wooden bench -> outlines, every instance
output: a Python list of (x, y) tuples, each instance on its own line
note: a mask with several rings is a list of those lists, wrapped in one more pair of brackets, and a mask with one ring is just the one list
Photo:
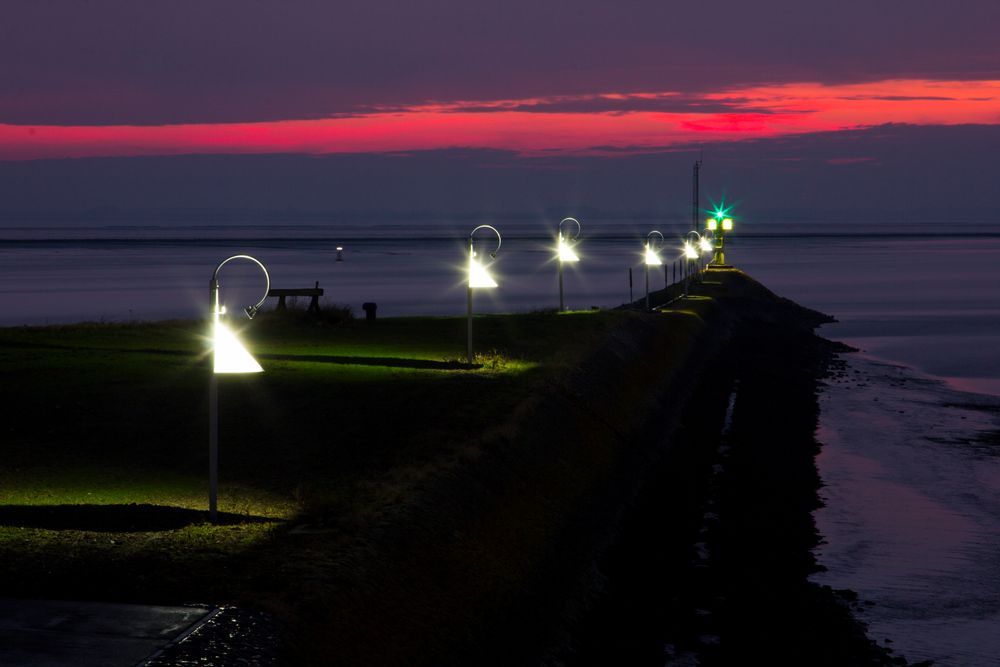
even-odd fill
[(324, 292), (317, 281), (314, 288), (270, 288), (267, 295), (269, 297), (276, 297), (279, 299), (276, 310), (286, 310), (286, 297), (311, 297), (309, 306), (307, 312), (315, 314), (319, 312), (319, 305), (318, 300), (320, 296), (323, 296)]

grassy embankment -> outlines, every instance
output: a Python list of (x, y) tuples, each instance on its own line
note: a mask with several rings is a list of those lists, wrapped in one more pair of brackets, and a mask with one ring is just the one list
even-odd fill
[[(816, 503), (815, 386), (831, 351), (811, 331), (826, 318), (778, 298), (738, 272), (719, 272), (691, 298), (662, 313), (610, 312), (477, 317), (477, 347), (491, 352), (479, 369), (463, 369), (464, 319), (404, 318), (330, 326), (270, 318), (244, 332), (268, 372), (222, 379), (220, 526), (206, 524), (207, 366), (199, 322), (0, 329), (0, 362), (5, 372), (5, 466), (0, 474), (0, 587), (9, 594), (169, 603), (236, 603), (269, 610), (287, 627), (292, 664), (398, 665), (527, 664), (586, 645), (579, 632), (591, 634), (591, 658), (606, 650), (611, 660), (630, 655), (634, 647), (609, 644), (622, 625), (646, 624), (641, 639), (649, 664), (662, 664), (663, 641), (691, 648), (710, 664), (725, 664), (732, 655), (782, 656), (807, 664), (888, 664), (832, 592), (807, 583), (816, 536), (809, 516)], [(647, 554), (648, 570), (618, 557), (643, 595), (627, 594), (594, 624), (583, 621), (604, 583), (586, 578), (618, 536), (623, 517), (636, 526), (622, 546), (628, 554)], [(716, 497), (721, 524), (708, 532), (714, 555), (707, 567), (687, 565), (705, 495)], [(705, 478), (719, 442), (728, 393), (739, 385), (731, 430), (721, 437), (742, 454), (724, 461), (721, 488)], [(706, 632), (722, 637), (720, 647), (699, 640)], [(636, 500), (638, 490), (653, 491), (656, 502)]]
[[(93, 324), (0, 330), (1, 399), (6, 407), (3, 468), (0, 472), (0, 585), (6, 594), (159, 603), (240, 603), (268, 609), (295, 629), (297, 660), (322, 660), (325, 655), (390, 664), (408, 655), (443, 656), (491, 621), (491, 614), (519, 595), (592, 482), (601, 476), (629, 422), (649, 409), (646, 391), (684, 361), (692, 337), (704, 325), (696, 309), (655, 316), (628, 312), (547, 313), (478, 317), (474, 327), (483, 366), (463, 369), (464, 318), (403, 318), (320, 326), (273, 317), (254, 322), (243, 334), (267, 370), (264, 374), (222, 378), (220, 385), (220, 525), (206, 523), (207, 371), (203, 323)], [(606, 357), (593, 377), (577, 369), (617, 337), (626, 349), (637, 330), (663, 344), (653, 361), (632, 355)], [(600, 383), (624, 371), (645, 379), (633, 388)], [(395, 616), (406, 616), (411, 629), (384, 641)], [(544, 452), (545, 439), (571, 438), (569, 457), (558, 448)], [(573, 415), (578, 424), (552, 423), (552, 419)]]

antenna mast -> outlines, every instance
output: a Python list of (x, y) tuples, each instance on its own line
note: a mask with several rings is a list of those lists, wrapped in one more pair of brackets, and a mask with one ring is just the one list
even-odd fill
[(693, 169), (693, 198), (692, 221), (692, 228), (694, 231), (698, 229), (700, 207), (699, 196), (699, 174), (702, 161), (700, 153), (699, 159), (694, 162)]

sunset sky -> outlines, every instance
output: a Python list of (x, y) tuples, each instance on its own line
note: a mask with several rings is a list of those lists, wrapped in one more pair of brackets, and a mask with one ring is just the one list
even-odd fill
[[(0, 34), (0, 206), (3, 218), (95, 208), (266, 207), (302, 210), (518, 212), (557, 207), (671, 213), (689, 207), (690, 165), (702, 154), (707, 193), (735, 193), (760, 212), (821, 208), (832, 198), (840, 209), (863, 211), (889, 198), (908, 210), (970, 213), (999, 207), (985, 190), (997, 172), (989, 153), (1000, 150), (1000, 4), (992, 0), (848, 0), (836, 3), (718, 0), (712, 3), (510, 0), (500, 2), (368, 0), (364, 1), (162, 0), (135, 1), (14, 0), (5, 4)], [(870, 187), (873, 178), (884, 184), (882, 194)]]

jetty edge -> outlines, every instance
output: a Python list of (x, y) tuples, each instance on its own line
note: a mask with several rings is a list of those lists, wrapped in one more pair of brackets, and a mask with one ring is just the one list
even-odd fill
[[(701, 664), (734, 664), (756, 656), (772, 664), (849, 665), (906, 665), (905, 660), (869, 638), (851, 610), (855, 597), (807, 581), (817, 567), (811, 551), (819, 541), (811, 516), (820, 484), (815, 466), (818, 385), (844, 347), (815, 336), (815, 328), (834, 319), (777, 296), (740, 270), (713, 271), (682, 300), (678, 285), (653, 294), (653, 303), (671, 304), (654, 313), (636, 313), (620, 322), (575, 370), (524, 402), (503, 424), (487, 420), (465, 456), (421, 481), (414, 500), (381, 522), (334, 597), (316, 600), (295, 642), (309, 664), (388, 665), (495, 665), (534, 664), (602, 665), (645, 659), (652, 665), (675, 656), (697, 656)], [(694, 546), (699, 539), (709, 542), (710, 557), (699, 561)], [(720, 445), (734, 452), (715, 475)], [(653, 543), (663, 559), (651, 563), (646, 549)], [(703, 515), (709, 506), (715, 513), (707, 532)]]

